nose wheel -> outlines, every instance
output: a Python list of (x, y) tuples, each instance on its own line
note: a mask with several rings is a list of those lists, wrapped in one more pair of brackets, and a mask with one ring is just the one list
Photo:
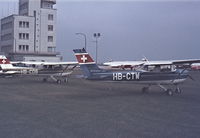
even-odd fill
[(43, 82), (47, 82), (47, 78), (43, 78), (42, 82), (43, 80)]
[(61, 80), (59, 78), (57, 81), (57, 84), (61, 84)]
[(167, 95), (172, 96), (173, 96), (173, 91), (170, 89), (168, 89), (165, 91)]

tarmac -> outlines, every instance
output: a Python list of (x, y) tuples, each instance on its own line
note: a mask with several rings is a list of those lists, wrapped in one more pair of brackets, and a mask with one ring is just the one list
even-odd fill
[(0, 137), (5, 138), (200, 138), (200, 72), (193, 72), (192, 75), (195, 81), (188, 79), (185, 83), (180, 85), (182, 92), (181, 94), (175, 94), (172, 96), (167, 96), (163, 91), (163, 90), (155, 86), (151, 88), (149, 94), (142, 94), (141, 91), (142, 87), (138, 85), (122, 83), (112, 83), (88, 81), (81, 78), (77, 78), (71, 77), (68, 84), (57, 84), (54, 82), (41, 82), (42, 78), (30, 77), (0, 78)]

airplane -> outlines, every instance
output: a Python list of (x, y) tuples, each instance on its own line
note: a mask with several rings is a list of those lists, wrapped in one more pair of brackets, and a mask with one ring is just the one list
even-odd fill
[[(99, 68), (99, 67), (94, 61), (91, 56), (87, 53), (85, 49), (84, 48), (82, 49), (75, 49), (73, 50), (74, 52), (80, 67), (85, 77), (85, 79), (94, 81), (98, 81), (119, 82), (125, 82), (133, 84), (139, 84), (146, 85), (146, 86), (142, 88), (142, 92), (146, 93), (152, 85), (154, 85), (158, 86), (165, 91), (165, 93), (171, 96), (175, 93), (181, 93), (181, 88), (180, 90), (179, 84), (183, 83), (189, 76), (187, 69), (176, 69), (172, 64), (170, 70), (164, 71), (157, 71), (137, 70), (120, 70), (118, 71)], [(166, 85), (171, 85), (175, 86), (175, 90), (169, 89), (171, 88), (166, 88)], [(179, 64), (183, 62), (184, 61), (180, 61)], [(188, 62), (192, 62), (192, 60)], [(193, 62), (197, 62), (196, 60)]]
[[(21, 75), (26, 76), (30, 76), (30, 75), (34, 76), (38, 76), (43, 77), (43, 81), (46, 82), (49, 78), (58, 83), (59, 85), (62, 81), (62, 80), (67, 83), (68, 82), (68, 78), (67, 78), (73, 71), (66, 71), (68, 70), (70, 66), (74, 66), (69, 69), (72, 70), (76, 67), (78, 63), (76, 62), (44, 62), (26, 61), (14, 61), (12, 62), (7, 59), (4, 55), (0, 55), (0, 76), (6, 77), (9, 76)], [(13, 66), (14, 65), (16, 66)], [(21, 67), (22, 66), (24, 67)]]
[(191, 69), (194, 70), (200, 70), (200, 63), (195, 63), (191, 65)]
[(33, 73), (37, 73), (37, 70), (32, 68), (26, 67), (17, 67), (13, 66), (10, 62), (4, 55), (0, 55), (0, 76), (6, 76), (18, 74), (26, 74)]

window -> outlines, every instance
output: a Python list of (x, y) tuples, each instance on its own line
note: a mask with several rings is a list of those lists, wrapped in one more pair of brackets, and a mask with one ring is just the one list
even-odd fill
[(29, 51), (29, 45), (19, 45), (19, 51), (23, 52), (28, 51)]
[(48, 36), (48, 42), (53, 42), (53, 36)]
[(26, 27), (29, 28), (29, 22), (26, 22)]
[(19, 23), (19, 27), (22, 28), (22, 24), (23, 24), (21, 20)]
[(23, 21), (19, 21), (19, 27), (22, 28), (29, 28), (29, 22)]
[(25, 51), (25, 45), (23, 45), (23, 51)]
[(26, 34), (24, 33), (22, 33), (23, 39), (26, 39)]
[(48, 52), (55, 52), (56, 48), (55, 50), (55, 47), (48, 47), (47, 51), (48, 49)]
[(53, 20), (53, 14), (48, 14), (48, 20)]
[(26, 51), (29, 51), (29, 47), (30, 46), (26, 45)]
[(25, 38), (28, 40), (29, 38), (29, 33), (28, 35), (27, 33)]
[(19, 51), (23, 50), (22, 49), (22, 45), (19, 45)]
[(29, 34), (27, 33), (19, 33), (19, 39), (29, 40)]
[(22, 33), (19, 33), (19, 39), (22, 39)]
[(53, 25), (48, 25), (48, 31), (53, 31)]

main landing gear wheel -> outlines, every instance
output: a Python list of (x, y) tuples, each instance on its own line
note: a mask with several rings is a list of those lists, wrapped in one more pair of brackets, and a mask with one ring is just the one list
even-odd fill
[(175, 90), (175, 94), (176, 93), (180, 94), (182, 92), (180, 88), (176, 88)]
[(57, 83), (60, 84), (61, 84), (61, 80), (57, 80)]
[(167, 95), (172, 96), (173, 96), (173, 91), (171, 89), (167, 89), (166, 92)]
[(43, 80), (43, 82), (47, 82), (47, 78), (43, 78), (42, 82)]
[(66, 83), (68, 83), (68, 78), (65, 78), (64, 81)]
[(149, 91), (149, 87), (143, 87), (142, 89), (142, 93), (148, 93)]

